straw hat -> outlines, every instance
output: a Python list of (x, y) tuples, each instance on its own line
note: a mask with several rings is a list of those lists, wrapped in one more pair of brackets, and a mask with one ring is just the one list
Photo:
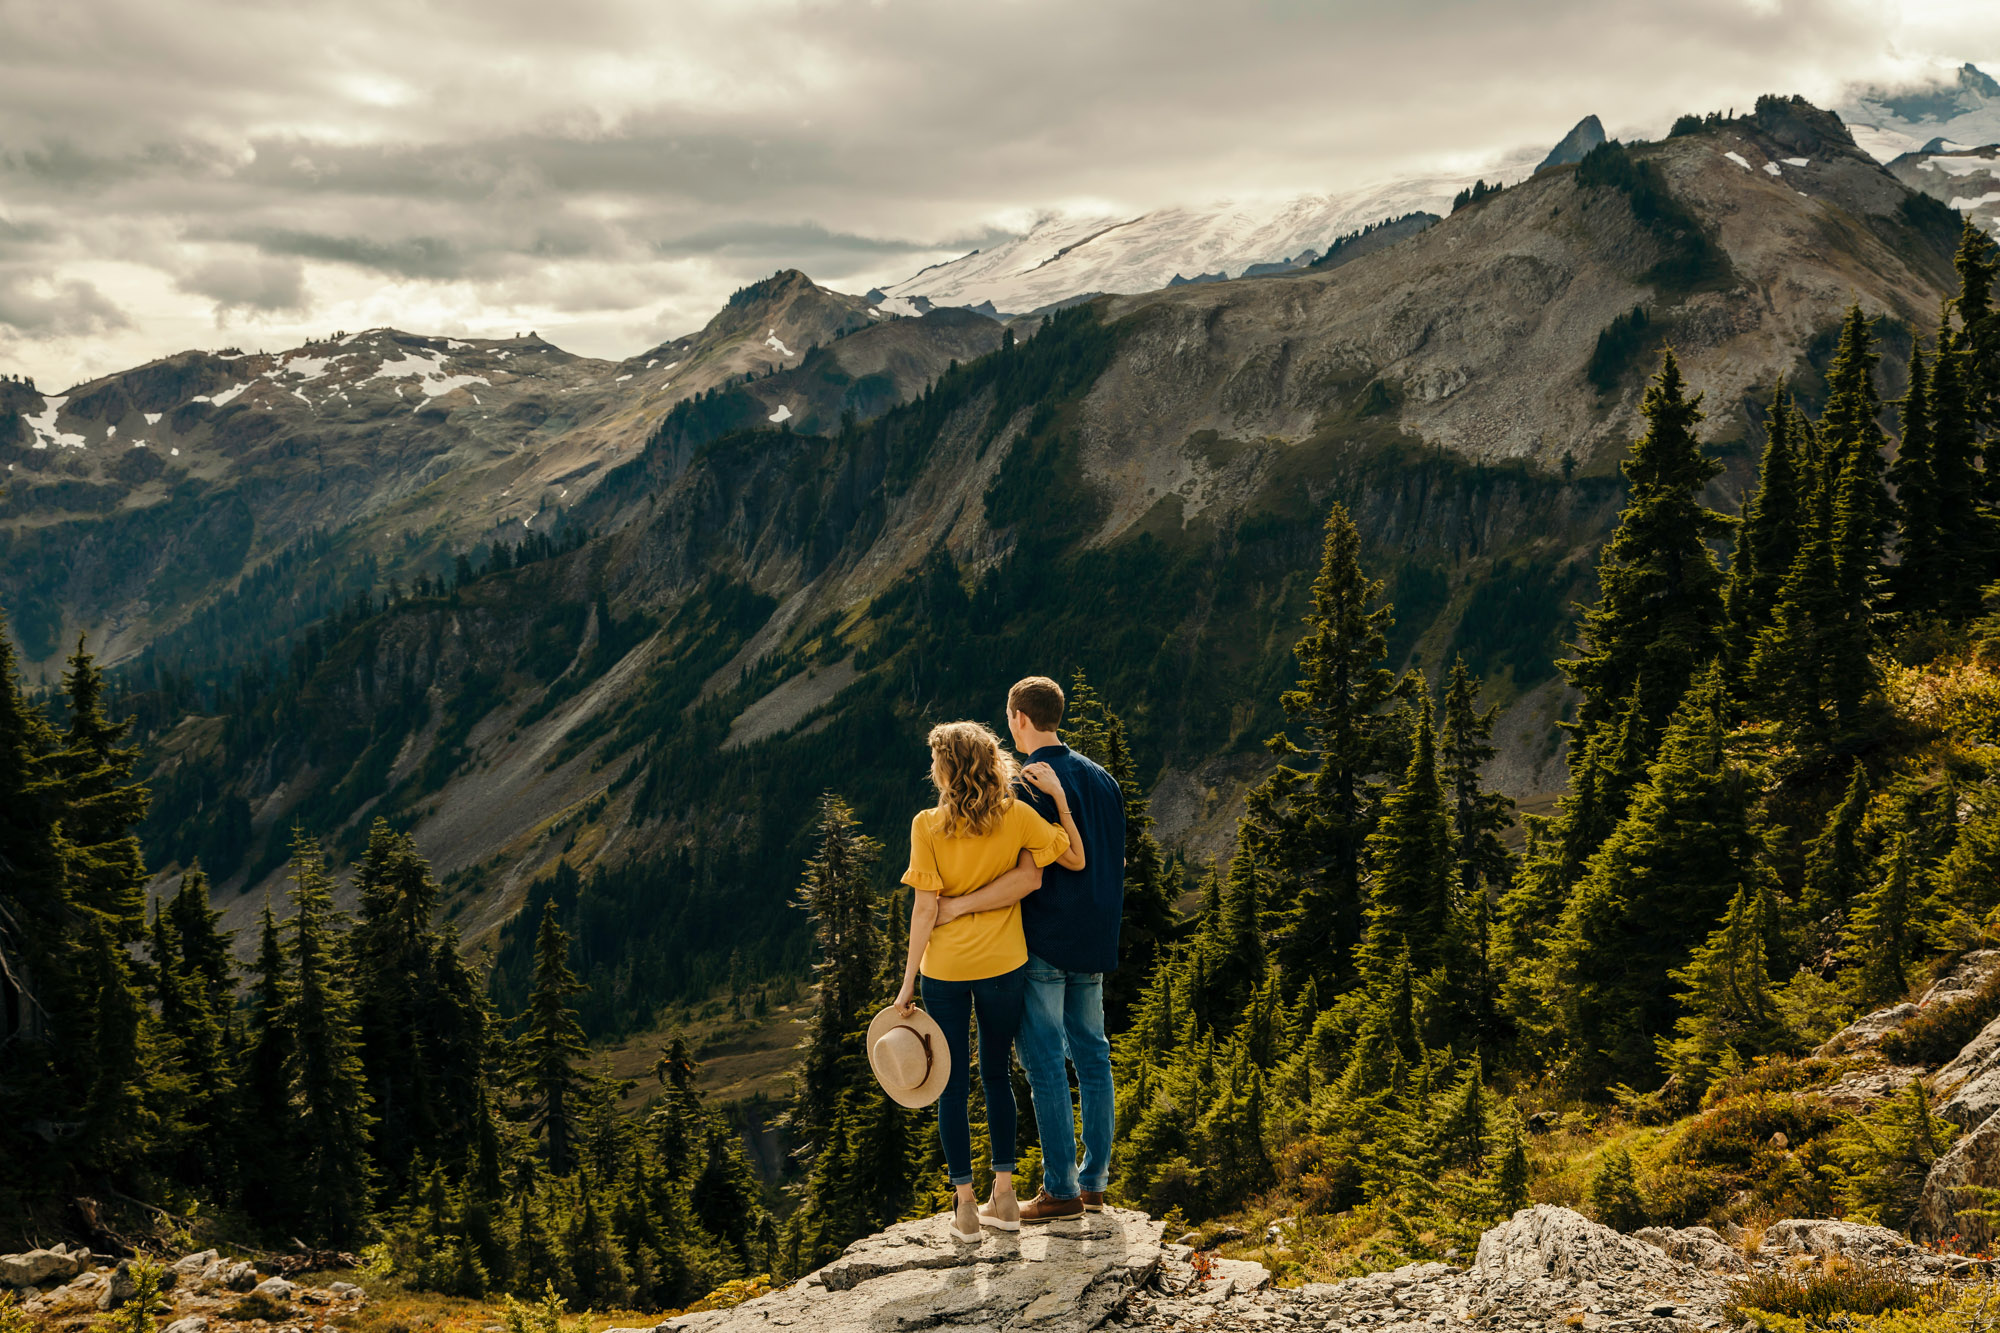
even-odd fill
[(867, 1035), (869, 1060), (874, 1073), (887, 1095), (904, 1106), (915, 1108), (929, 1105), (940, 1096), (951, 1073), (951, 1057), (942, 1028), (930, 1014), (918, 1008), (906, 1019), (892, 1003), (872, 1018)]

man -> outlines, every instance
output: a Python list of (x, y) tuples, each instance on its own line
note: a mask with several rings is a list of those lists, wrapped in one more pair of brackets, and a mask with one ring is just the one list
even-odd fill
[[(1036, 872), (1031, 861), (971, 894), (942, 900), (940, 920), (1019, 902), (1029, 951), (1027, 1001), (1016, 1049), (1031, 1087), (1044, 1161), (1043, 1190), (1020, 1207), (1021, 1222), (1044, 1222), (1101, 1210), (1109, 1174), (1114, 1122), (1114, 1093), (1102, 1003), (1102, 974), (1115, 968), (1122, 912), (1125, 834), (1123, 797), (1115, 780), (1098, 764), (1066, 747), (1058, 733), (1066, 696), (1055, 680), (1037, 676), (1018, 681), (1008, 693), (1007, 718), (1014, 745), (1027, 763), (1048, 765), (1059, 779), (1064, 800), (1084, 842), (1085, 868), (1077, 872), (1053, 865)], [(1075, 1068), (1081, 1099), (1084, 1159), (1079, 1176), (1066, 1059)], [(1022, 784), (1015, 793), (1053, 823), (1058, 817), (1058, 799)]]

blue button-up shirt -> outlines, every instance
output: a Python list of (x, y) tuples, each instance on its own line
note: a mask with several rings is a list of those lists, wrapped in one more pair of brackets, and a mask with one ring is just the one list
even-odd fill
[[(1061, 744), (1036, 749), (1027, 762), (1048, 762), (1061, 783), (1084, 848), (1086, 868), (1076, 872), (1055, 864), (1045, 867), (1042, 887), (1022, 900), (1022, 922), (1029, 952), (1049, 964), (1070, 972), (1105, 973), (1117, 968), (1124, 885), (1125, 819), (1122, 795), (1116, 780), (1099, 764)], [(1019, 790), (1023, 798), (1050, 823), (1057, 823), (1055, 800), (1023, 782)]]

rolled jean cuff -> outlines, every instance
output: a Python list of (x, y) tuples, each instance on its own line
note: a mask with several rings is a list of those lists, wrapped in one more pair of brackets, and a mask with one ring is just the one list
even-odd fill
[(1005, 1163), (993, 1163), (991, 1169), (996, 1173), (1014, 1174), (1017, 1165), (1011, 1161)]
[(971, 1185), (973, 1182), (972, 1174), (968, 1173), (962, 1176), (952, 1174), (949, 1178), (950, 1185), (954, 1187)]

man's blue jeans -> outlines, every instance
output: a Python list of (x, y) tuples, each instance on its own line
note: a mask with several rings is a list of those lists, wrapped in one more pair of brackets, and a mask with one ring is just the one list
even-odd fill
[[(1080, 1189), (1101, 1193), (1107, 1186), (1114, 1129), (1114, 1098), (1109, 1044), (1106, 1038), (1102, 1004), (1102, 973), (1065, 972), (1031, 954), (1027, 966), (1026, 1005), (1017, 1039), (1017, 1053), (1031, 1086), (1044, 1163), (1043, 1190), (1056, 1199), (1078, 1198)], [(1084, 1157), (1080, 1180), (1066, 1060), (1075, 1067), (1081, 1099)]]

